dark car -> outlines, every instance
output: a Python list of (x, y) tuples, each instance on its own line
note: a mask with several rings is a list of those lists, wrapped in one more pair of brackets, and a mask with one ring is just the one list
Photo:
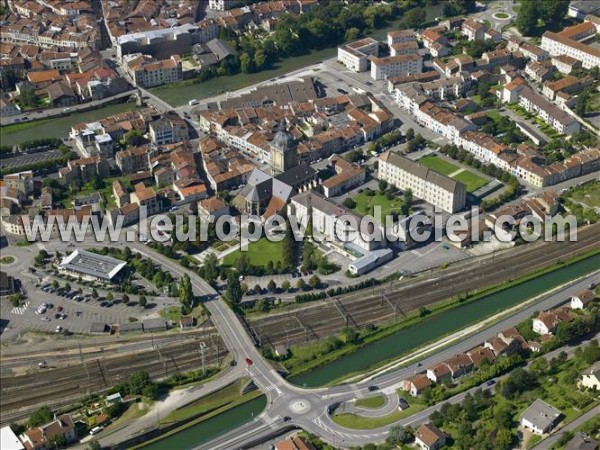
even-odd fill
[(345, 90), (340, 88), (337, 88), (337, 91), (342, 94), (348, 94), (348, 91)]
[(368, 386), (368, 390), (370, 391), (374, 391), (378, 390), (378, 386), (372, 385), (370, 386)]
[(236, 360), (232, 360), (230, 363), (230, 367), (231, 365), (232, 367), (237, 365), (237, 364)]
[(287, 422), (291, 420), (291, 417), (287, 416), (284, 416), (283, 418), (283, 422)]
[(486, 385), (489, 386), (491, 386), (495, 384), (496, 382), (496, 381), (492, 379), (492, 380), (487, 381)]

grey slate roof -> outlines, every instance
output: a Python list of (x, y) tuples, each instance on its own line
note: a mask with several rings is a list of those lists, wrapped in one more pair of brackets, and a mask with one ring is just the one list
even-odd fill
[(413, 175), (436, 185), (449, 192), (456, 192), (461, 183), (446, 176), (427, 167), (398, 154), (394, 152), (387, 152), (380, 157), (385, 161), (412, 174)]
[(562, 413), (560, 411), (538, 398), (523, 412), (521, 418), (525, 419), (540, 429), (545, 430), (551, 426), (559, 417)]

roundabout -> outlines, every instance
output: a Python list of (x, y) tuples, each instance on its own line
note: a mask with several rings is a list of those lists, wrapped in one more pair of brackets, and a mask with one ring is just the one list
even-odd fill
[(290, 411), (295, 414), (304, 414), (309, 411), (310, 411), (311, 407), (311, 403), (304, 399), (298, 399), (300, 400), (295, 400), (290, 403), (289, 406)]
[(13, 263), (15, 261), (15, 257), (8, 255), (1, 257), (0, 260), (0, 264), (4, 265), (8, 265)]
[(504, 12), (496, 12), (493, 14), (493, 18), (499, 20), (506, 20), (510, 19), (511, 16), (508, 14)]

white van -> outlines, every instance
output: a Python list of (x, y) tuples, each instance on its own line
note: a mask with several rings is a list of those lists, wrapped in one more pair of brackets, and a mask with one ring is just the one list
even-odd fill
[(193, 106), (198, 104), (199, 103), (198, 100), (194, 99), (193, 99), (188, 102), (189, 106)]
[(100, 432), (103, 428), (102, 426), (97, 426), (93, 428), (92, 428), (89, 433), (90, 435), (94, 435)]

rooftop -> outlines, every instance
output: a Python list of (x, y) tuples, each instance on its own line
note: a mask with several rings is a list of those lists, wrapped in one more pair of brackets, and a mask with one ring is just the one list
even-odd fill
[(101, 255), (84, 250), (77, 249), (63, 260), (60, 264), (61, 268), (107, 280), (111, 280), (126, 266), (126, 262), (107, 256)]

